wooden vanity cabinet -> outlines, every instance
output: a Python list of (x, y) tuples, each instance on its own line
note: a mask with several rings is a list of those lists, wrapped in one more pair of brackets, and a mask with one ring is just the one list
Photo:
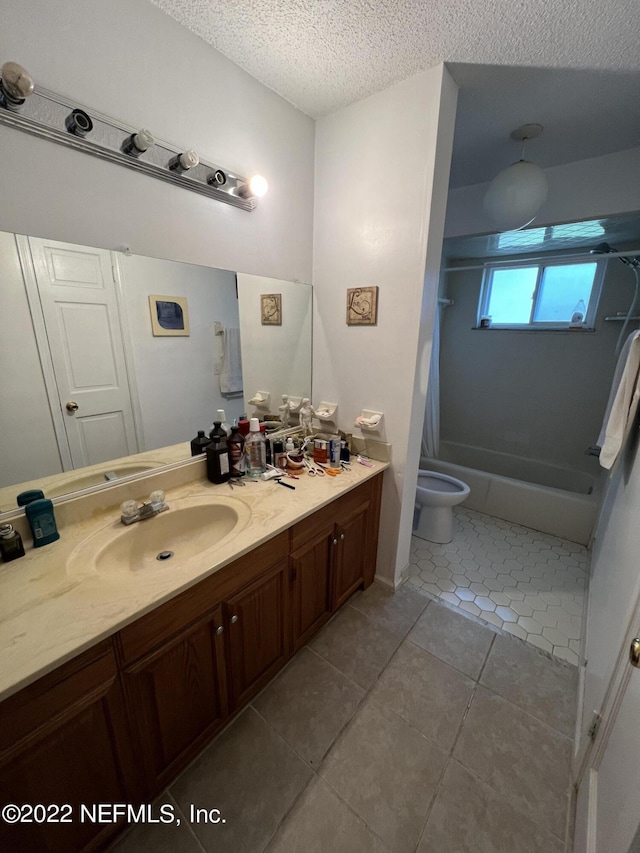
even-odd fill
[[(116, 663), (110, 640), (106, 640), (0, 704), (0, 803), (21, 806), (38, 804), (64, 806), (60, 811), (50, 808), (45, 823), (41, 811), (31, 814), (31, 821), (12, 824), (0, 820), (0, 850), (40, 853), (68, 853), (72, 851), (102, 849), (107, 840), (120, 830), (118, 825), (79, 820), (80, 804), (133, 802), (140, 787)], [(71, 822), (50, 822), (69, 817)]]
[(0, 820), (0, 849), (54, 853), (100, 850), (119, 829), (118, 825), (78, 821), (77, 808), (80, 803), (149, 803), (185, 766), (238, 709), (251, 699), (359, 586), (368, 586), (374, 577), (382, 475), (369, 480), (148, 613), (114, 635), (0, 704), (0, 800), (4, 803), (71, 804), (74, 810), (72, 823), (8, 824)]

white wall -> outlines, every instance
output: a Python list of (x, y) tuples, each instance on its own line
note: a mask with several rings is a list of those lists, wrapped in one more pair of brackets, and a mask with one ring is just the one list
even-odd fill
[[(549, 195), (547, 201), (536, 218), (535, 225), (580, 221), (620, 213), (640, 210), (640, 182), (636, 179), (640, 171), (640, 147), (595, 158), (579, 161), (545, 170), (549, 184)], [(450, 237), (493, 232), (495, 228), (484, 212), (482, 204), (488, 183), (452, 189), (449, 193), (445, 232), (445, 237)], [(535, 153), (532, 145), (528, 155), (535, 162)]]
[(9, 128), (0, 127), (0, 145), (4, 162), (17, 164), (0, 170), (0, 229), (111, 249), (127, 245), (135, 253), (290, 279), (311, 280), (314, 122), (265, 87), (146, 0), (27, 0), (19, 4), (4, 4), (0, 32), (0, 56), (22, 63), (39, 84), (134, 126), (147, 126), (157, 137), (183, 148), (194, 147), (203, 158), (244, 175), (261, 173), (269, 180), (270, 189), (255, 211), (250, 213)]
[(23, 277), (14, 235), (0, 231), (0, 269), (2, 273), (0, 284), (0, 428), (2, 439), (0, 470), (0, 487), (63, 471), (57, 445), (30, 314)]
[[(247, 402), (259, 390), (271, 392), (270, 412), (277, 415), (283, 394), (300, 397), (311, 397), (312, 353), (312, 290), (310, 286), (297, 282), (287, 282), (261, 276), (238, 274), (238, 293), (241, 323), (242, 354), (243, 358), (244, 410), (251, 416), (255, 411)], [(282, 297), (282, 325), (261, 325), (261, 294), (279, 293)]]
[[(218, 408), (224, 408), (228, 423), (243, 412), (242, 398), (223, 398), (220, 393), (219, 376), (215, 374), (215, 366), (222, 354), (221, 337), (214, 334), (214, 321), (222, 322), (225, 327), (239, 327), (238, 303), (234, 273), (202, 266), (165, 261), (137, 256), (118, 255), (118, 263), (122, 280), (123, 304), (131, 345), (143, 435), (143, 450), (149, 450), (191, 440), (199, 429), (210, 430)], [(153, 336), (148, 295), (178, 296), (187, 298), (190, 330), (189, 336)]]
[[(393, 444), (393, 466), (385, 481), (378, 566), (378, 576), (392, 583), (407, 564), (423, 414), (437, 284), (457, 90), (443, 66), (438, 66), (317, 121), (314, 239), (314, 401), (339, 401), (339, 427), (352, 432), (354, 419), (363, 408), (385, 411), (386, 439)], [(380, 287), (378, 321), (375, 327), (349, 327), (345, 325), (346, 289), (367, 284)], [(420, 369), (416, 375), (416, 363), (420, 352)], [(428, 276), (425, 289), (425, 258)]]

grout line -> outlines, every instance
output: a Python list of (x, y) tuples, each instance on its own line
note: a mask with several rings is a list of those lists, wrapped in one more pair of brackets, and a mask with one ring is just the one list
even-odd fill
[(182, 821), (186, 826), (189, 832), (195, 841), (198, 847), (202, 853), (207, 853), (206, 849), (203, 846), (193, 828), (192, 824), (188, 821), (184, 812), (171, 792), (170, 788), (166, 788), (165, 794), (171, 799), (175, 806), (175, 807), (182, 817)]

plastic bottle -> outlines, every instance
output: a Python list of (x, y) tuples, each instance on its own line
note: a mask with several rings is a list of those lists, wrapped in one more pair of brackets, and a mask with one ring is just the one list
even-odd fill
[(258, 418), (251, 418), (250, 423), (250, 431), (245, 441), (245, 454), (246, 472), (247, 476), (253, 479), (258, 479), (266, 470), (266, 449), (264, 436), (260, 431), (260, 426)]
[(229, 455), (230, 471), (230, 476), (235, 477), (244, 476), (245, 472), (244, 445), (244, 439), (239, 430), (238, 426), (231, 427), (231, 434), (227, 442)]
[(226, 441), (224, 441), (220, 435), (214, 435), (212, 441), (206, 448), (207, 466), (207, 475), (210, 482), (217, 484), (223, 483), (229, 479), (230, 475), (229, 455)]
[(27, 504), (25, 508), (25, 513), (32, 532), (34, 549), (51, 543), (59, 539), (60, 535), (56, 525), (52, 501), (47, 499), (38, 499)]
[(225, 411), (222, 408), (217, 410), (216, 420), (220, 421), (222, 429), (226, 432), (227, 438), (230, 436), (231, 431), (231, 427), (226, 419)]
[(583, 325), (586, 313), (586, 306), (583, 300), (581, 299), (574, 308), (571, 317), (569, 327), (571, 329), (578, 329), (583, 327)]
[(25, 556), (24, 548), (20, 534), (15, 530), (11, 524), (0, 525), (0, 552), (3, 562), (7, 563), (22, 556)]
[(204, 430), (199, 430), (196, 437), (192, 439), (190, 444), (191, 448), (191, 456), (195, 456), (204, 453), (206, 448), (210, 442), (210, 439), (206, 437)]
[(209, 434), (209, 438), (212, 442), (215, 436), (218, 435), (226, 442), (227, 435), (226, 431), (222, 428), (221, 421), (215, 420), (212, 428)]

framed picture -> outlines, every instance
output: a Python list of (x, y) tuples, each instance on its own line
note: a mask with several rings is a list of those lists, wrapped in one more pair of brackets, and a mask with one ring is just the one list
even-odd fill
[(179, 297), (160, 295), (149, 295), (149, 301), (153, 336), (190, 336), (187, 298)]
[(346, 319), (347, 325), (377, 325), (378, 291), (378, 286), (371, 286), (369, 287), (351, 288), (347, 289), (347, 300)]
[(261, 294), (261, 325), (282, 325), (282, 294)]

